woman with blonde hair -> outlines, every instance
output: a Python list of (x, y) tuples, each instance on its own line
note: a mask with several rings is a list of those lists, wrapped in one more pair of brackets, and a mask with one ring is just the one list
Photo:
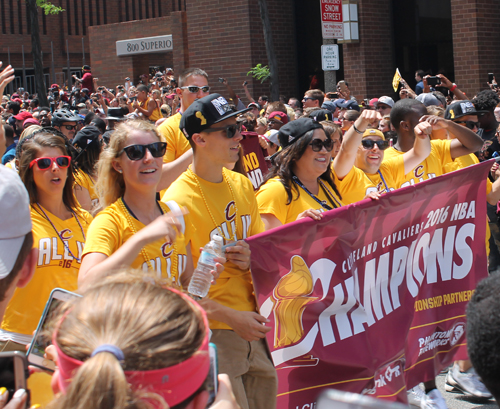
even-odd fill
[[(126, 271), (115, 274), (83, 290), (83, 296), (64, 304), (52, 321), (55, 358), (58, 370), (54, 373), (52, 384), (55, 393), (61, 392), (48, 408), (136, 409), (142, 408), (205, 409), (208, 400), (209, 362), (208, 344), (209, 338), (209, 328), (205, 311), (195, 302), (179, 291), (166, 287), (167, 281), (136, 271)], [(227, 377), (221, 377), (219, 384), (225, 395), (219, 396), (213, 408), (236, 408)]]
[[(159, 276), (168, 277), (177, 285), (181, 284), (181, 278), (190, 276), (193, 269), (191, 264), (190, 247), (186, 248), (183, 239), (183, 227), (176, 217), (183, 215), (182, 209), (173, 201), (166, 204), (157, 200), (156, 194), (161, 175), (166, 145), (154, 126), (146, 121), (136, 120), (123, 123), (117, 127), (110, 141), (109, 147), (102, 152), (98, 165), (98, 179), (96, 187), (102, 210), (90, 226), (86, 245), (83, 254), (83, 262), (79, 278), (80, 283), (106, 274), (110, 271), (125, 266), (155, 271)], [(189, 275), (181, 277), (186, 270)]]

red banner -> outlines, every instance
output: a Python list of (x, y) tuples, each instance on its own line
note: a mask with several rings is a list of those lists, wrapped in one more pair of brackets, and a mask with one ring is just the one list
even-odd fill
[(261, 314), (269, 319), (273, 330), (268, 333), (267, 339), (279, 379), (277, 408), (311, 408), (322, 388), (334, 388), (392, 400), (406, 401), (406, 389), (433, 377), (458, 356), (465, 357), (465, 307), (478, 281), (488, 275), (485, 247), (486, 221), (486, 175), (492, 163), (483, 163), (386, 194), (377, 201), (367, 200), (327, 212), (320, 222), (304, 219), (248, 239), (252, 253), (252, 277)]

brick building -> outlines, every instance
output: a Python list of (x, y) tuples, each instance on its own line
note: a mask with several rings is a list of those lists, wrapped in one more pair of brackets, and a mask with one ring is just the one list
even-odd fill
[[(123, 77), (130, 76), (135, 81), (152, 66), (173, 67), (177, 73), (183, 68), (198, 66), (208, 71), (213, 92), (225, 92), (217, 78), (225, 76), (238, 94), (243, 94), (242, 82), (247, 79), (253, 96), (268, 92), (268, 86), (245, 75), (257, 63), (267, 64), (267, 59), (258, 0), (234, 0), (230, 1), (198, 0), (53, 0), (54, 4), (61, 6), (66, 11), (54, 16), (39, 15), (45, 77), (47, 83), (66, 81), (67, 54), (71, 71), (78, 73), (84, 62), (92, 66), (94, 77), (99, 77), (99, 83), (110, 87), (123, 82)], [(486, 87), (487, 73), (500, 71), (500, 10), (494, 0), (358, 0), (359, 28), (360, 43), (341, 44), (341, 69), (336, 72), (337, 79), (346, 79), (358, 100), (386, 94), (395, 97), (390, 85), (396, 66), (410, 85), (414, 85), (415, 69), (423, 69), (434, 74), (441, 72), (457, 83), (469, 96)], [(319, 1), (289, 1), (267, 0), (279, 70), (280, 92), (287, 96), (301, 96), (309, 86), (310, 76), (317, 75), (322, 85), (325, 76), (321, 68), (320, 48), (322, 44)], [(28, 90), (33, 88), (30, 28), (26, 24), (26, 6), (24, 0), (0, 0), (0, 59), (6, 65), (9, 60), (16, 69), (16, 86), (22, 86), (23, 49)], [(156, 36), (172, 35), (172, 52), (116, 56), (116, 41)]]

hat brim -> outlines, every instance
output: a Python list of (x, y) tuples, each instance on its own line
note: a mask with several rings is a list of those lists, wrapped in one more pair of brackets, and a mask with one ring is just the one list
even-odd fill
[(245, 109), (238, 111), (230, 113), (227, 115), (222, 116), (221, 118), (214, 122), (213, 122), (214, 124), (217, 123), (221, 122), (225, 120), (241, 114), (247, 112), (251, 110), (253, 108), (245, 108)]
[(0, 279), (7, 277), (12, 270), (19, 254), (19, 253), (24, 241), (25, 237), (24, 235), (16, 238), (4, 239), (0, 240)]
[(463, 115), (456, 116), (452, 119), (450, 120), (454, 121), (453, 120), (461, 118), (465, 116), (472, 116), (480, 114), (484, 114), (490, 111), (483, 110), (482, 111), (470, 112), (462, 114)]
[(110, 116), (103, 118), (107, 120), (123, 121), (127, 119), (128, 118), (122, 117), (117, 117)]

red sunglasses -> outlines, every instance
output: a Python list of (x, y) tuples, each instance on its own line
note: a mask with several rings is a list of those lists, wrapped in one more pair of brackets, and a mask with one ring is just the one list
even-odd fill
[(54, 160), (59, 168), (68, 168), (71, 162), (71, 157), (67, 156), (59, 156), (57, 157), (43, 157), (35, 159), (31, 161), (29, 167), (31, 168), (36, 163), (40, 170), (44, 170), (48, 169), (52, 167)]

